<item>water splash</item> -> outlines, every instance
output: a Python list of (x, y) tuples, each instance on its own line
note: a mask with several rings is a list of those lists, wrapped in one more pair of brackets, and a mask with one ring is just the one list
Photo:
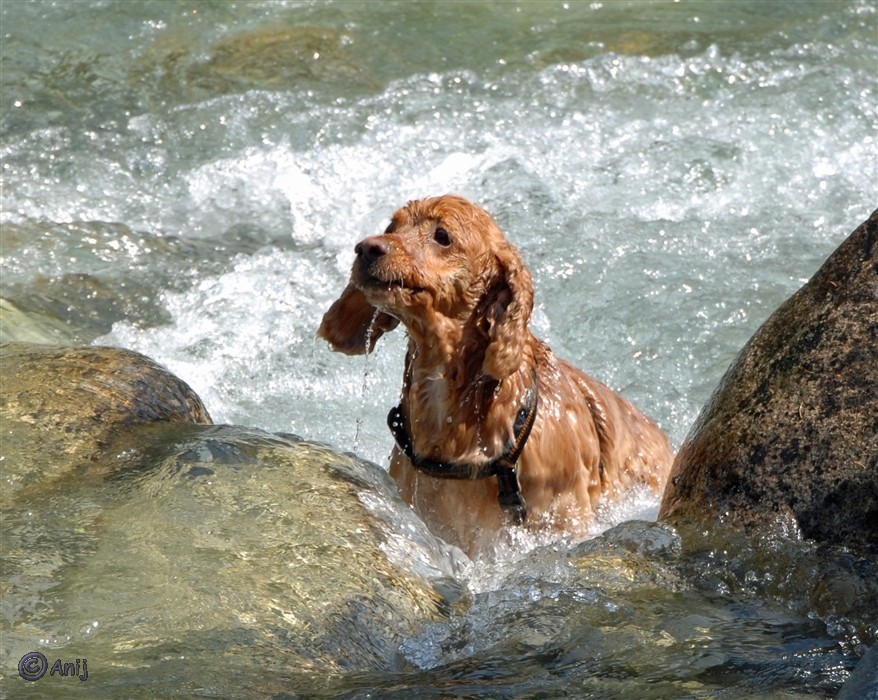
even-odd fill
[(372, 338), (375, 331), (377, 320), (382, 311), (376, 308), (371, 318), (365, 334), (365, 348), (362, 373), (363, 377), (360, 394), (360, 415), (356, 420), (356, 424), (354, 436), (353, 451), (358, 453), (360, 446), (360, 433), (367, 410), (366, 399), (370, 388), (369, 384), (370, 370), (370, 358), (374, 353), (372, 346)]

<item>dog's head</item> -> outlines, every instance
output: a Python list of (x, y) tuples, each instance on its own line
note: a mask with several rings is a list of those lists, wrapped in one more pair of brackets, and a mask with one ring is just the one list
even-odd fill
[(368, 237), (355, 246), (356, 256), (349, 285), (324, 316), (318, 334), (343, 353), (356, 354), (371, 350), (379, 337), (402, 321), (416, 343), (440, 344), (448, 335), (467, 333), (471, 344), (474, 336), (485, 351), (481, 372), (501, 380), (519, 368), (533, 301), (532, 280), (516, 249), (507, 241), (489, 213), (459, 196), (448, 195), (410, 202), (396, 212), (383, 235)]

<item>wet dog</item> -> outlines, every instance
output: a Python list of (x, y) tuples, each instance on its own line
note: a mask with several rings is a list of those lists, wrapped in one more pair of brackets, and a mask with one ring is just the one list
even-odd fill
[(640, 484), (660, 494), (674, 457), (664, 432), (626, 400), (557, 356), (528, 329), (533, 303), (533, 281), (516, 248), (507, 241), (489, 213), (459, 196), (449, 195), (411, 202), (396, 212), (383, 235), (367, 237), (355, 246), (356, 258), (348, 286), (324, 316), (318, 332), (336, 350), (353, 355), (371, 351), (379, 338), (402, 322), (409, 337), (400, 404), (391, 411), (388, 423), (396, 441), (389, 468), (403, 496), (439, 535), (473, 553), (490, 542), (505, 523), (585, 535), (599, 505)]

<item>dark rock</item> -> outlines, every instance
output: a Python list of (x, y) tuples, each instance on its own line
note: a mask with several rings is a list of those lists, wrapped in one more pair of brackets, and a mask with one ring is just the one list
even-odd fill
[(778, 524), (787, 532), (820, 542), (853, 546), (878, 547), (878, 274), (875, 249), (878, 238), (878, 210), (833, 253), (811, 280), (786, 302), (765, 322), (737, 357), (699, 417), (677, 455), (658, 517), (673, 522), (723, 522), (754, 530)]
[(871, 648), (860, 660), (850, 677), (841, 689), (837, 700), (878, 700), (878, 645)]

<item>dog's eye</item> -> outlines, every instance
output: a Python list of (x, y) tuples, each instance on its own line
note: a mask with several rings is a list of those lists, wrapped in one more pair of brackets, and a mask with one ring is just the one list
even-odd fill
[(440, 245), (444, 247), (447, 247), (451, 245), (451, 238), (448, 232), (444, 228), (439, 227), (435, 231), (433, 236), (435, 241)]

